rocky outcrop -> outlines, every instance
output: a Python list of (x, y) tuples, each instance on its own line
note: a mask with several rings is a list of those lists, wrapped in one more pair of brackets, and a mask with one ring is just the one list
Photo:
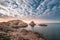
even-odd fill
[[(45, 38), (41, 35), (35, 32), (31, 31), (29, 31), (25, 29), (14, 30), (12, 29), (14, 28), (18, 28), (23, 27), (21, 28), (29, 26), (28, 25), (28, 24), (24, 22), (21, 20), (10, 20), (12, 21), (5, 22), (1, 22), (0, 25), (0, 32), (1, 32), (3, 33), (0, 33), (1, 37), (2, 40), (2, 36), (4, 40), (11, 40), (9, 39), (14, 40), (45, 40)], [(29, 24), (30, 25), (33, 27), (36, 25), (33, 21)], [(4, 37), (4, 35), (5, 35), (5, 36)], [(13, 27), (13, 28), (12, 28), (12, 27)]]
[(44, 26), (45, 27), (49, 25), (44, 24), (37, 24), (40, 26)]
[(9, 32), (7, 31), (12, 31), (12, 30), (9, 26), (10, 23), (6, 22), (2, 22), (1, 24), (0, 22), (0, 31)]
[(26, 29), (20, 29), (22, 30), (11, 32), (10, 34), (11, 36), (11, 40), (45, 40), (45, 38), (39, 34), (35, 32), (24, 30)]
[(24, 28), (22, 27), (27, 27), (29, 25), (21, 20), (11, 20), (13, 21), (8, 21), (10, 24), (10, 26), (18, 26)]
[(35, 24), (34, 21), (32, 21), (28, 24), (33, 27), (37, 24)]
[(10, 37), (7, 33), (0, 31), (0, 40), (11, 40)]
[(0, 39), (3, 40), (45, 40), (45, 38), (41, 35), (37, 33), (32, 31), (28, 31), (25, 29), (21, 29), (16, 31), (5, 33), (7, 32), (1, 32), (0, 30)]
[(27, 27), (29, 25), (21, 20), (10, 20), (12, 21), (5, 22), (1, 22), (0, 25), (0, 31), (6, 31), (4, 32), (9, 31), (13, 30), (11, 29), (13, 28), (17, 28), (15, 29)]
[(9, 26), (11, 24), (8, 22), (1, 22), (0, 25), (4, 25)]

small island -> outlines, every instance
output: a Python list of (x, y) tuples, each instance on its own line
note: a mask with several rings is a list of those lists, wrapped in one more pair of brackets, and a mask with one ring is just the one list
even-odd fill
[(49, 25), (43, 24), (37, 24), (40, 26), (45, 26), (45, 27)]
[(28, 24), (32, 27), (34, 27), (36, 25), (34, 21), (32, 21)]

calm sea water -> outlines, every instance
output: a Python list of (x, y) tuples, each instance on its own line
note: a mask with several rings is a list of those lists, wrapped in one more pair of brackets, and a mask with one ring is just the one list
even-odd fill
[(33, 28), (29, 27), (31, 26), (27, 27), (28, 30), (32, 30), (39, 33), (43, 34), (44, 37), (48, 40), (60, 40), (60, 23), (47, 23), (48, 26), (46, 27), (42, 27), (37, 25)]

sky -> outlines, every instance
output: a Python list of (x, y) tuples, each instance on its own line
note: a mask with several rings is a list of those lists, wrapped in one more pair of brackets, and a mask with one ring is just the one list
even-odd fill
[(30, 19), (34, 19), (41, 20), (39, 19), (44, 20), (52, 21), (59, 22), (60, 22), (60, 0), (0, 0), (0, 18), (6, 18), (4, 17), (8, 18), (11, 17), (12, 19), (12, 17), (20, 19), (20, 18), (25, 19), (23, 18), (27, 19), (25, 18)]

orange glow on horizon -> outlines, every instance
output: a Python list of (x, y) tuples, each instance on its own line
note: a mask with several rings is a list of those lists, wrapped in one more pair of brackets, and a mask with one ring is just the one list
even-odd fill
[[(31, 23), (29, 22), (34, 21), (36, 23), (40, 23), (38, 22), (43, 23), (43, 22), (41, 19), (40, 21), (35, 19), (22, 19), (23, 21), (27, 23)], [(18, 20), (15, 18), (0, 18), (0, 22), (6, 22), (12, 20)], [(20, 20), (21, 20), (21, 19), (17, 19)]]
[(11, 18), (0, 18), (0, 22), (6, 22), (12, 20), (22, 20), (27, 23), (31, 23), (29, 22), (34, 21), (36, 23), (56, 23), (54, 22), (59, 23), (60, 23), (59, 21), (56, 21), (52, 20), (54, 21), (49, 20), (39, 19), (23, 19)]
[(15, 18), (0, 18), (0, 22), (6, 22), (10, 20), (15, 20)]

